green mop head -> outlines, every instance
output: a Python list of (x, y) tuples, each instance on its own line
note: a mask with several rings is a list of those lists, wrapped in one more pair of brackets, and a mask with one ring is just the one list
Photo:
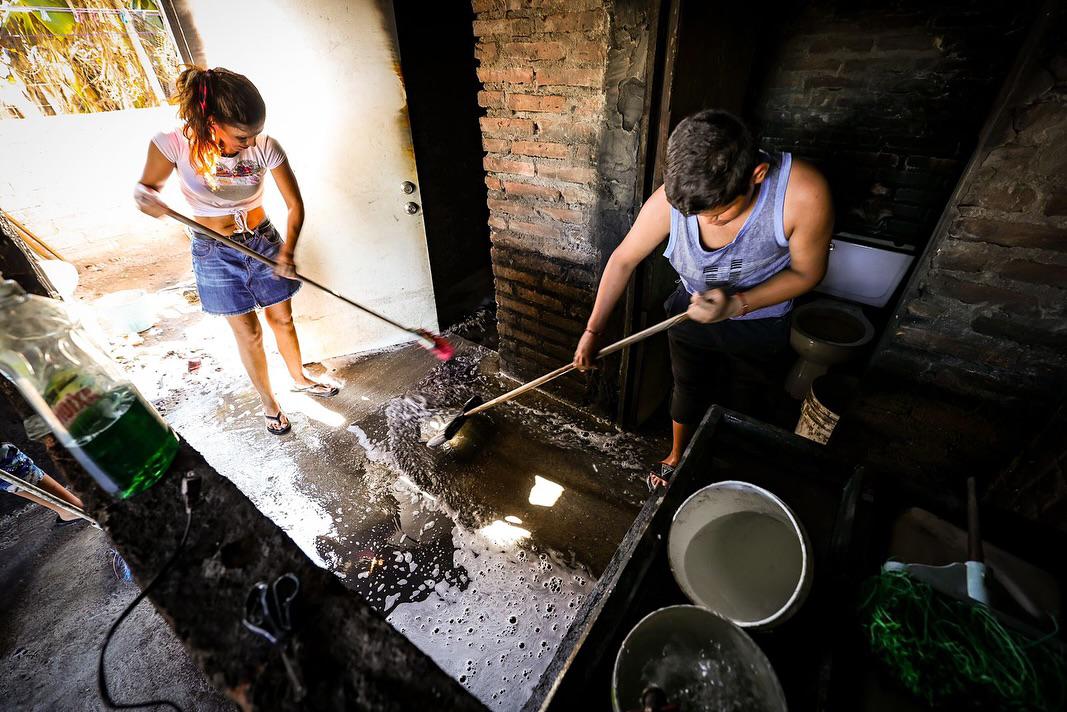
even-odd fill
[(1005, 628), (986, 606), (960, 601), (940, 593), (902, 571), (884, 572), (867, 581), (860, 608), (860, 619), (872, 650), (907, 689), (932, 707), (951, 709), (1040, 710), (1062, 710), (1067, 704), (1067, 660), (1058, 644), (1048, 637), (1037, 641)]

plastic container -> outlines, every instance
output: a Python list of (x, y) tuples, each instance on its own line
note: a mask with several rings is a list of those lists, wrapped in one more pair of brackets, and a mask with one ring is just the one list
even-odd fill
[(18, 284), (10, 280), (0, 282), (0, 372), (11, 380), (60, 441), (91, 476), (111, 495), (122, 499), (149, 488), (166, 472), (178, 450), (178, 438), (152, 405), (146, 401), (106, 355), (101, 352), (60, 301), (26, 294)]
[(858, 380), (852, 377), (827, 374), (814, 379), (801, 408), (801, 415), (795, 430), (795, 434), (825, 445), (830, 438), (844, 410), (853, 396), (858, 385)]
[(99, 318), (109, 328), (117, 333), (138, 333), (153, 327), (158, 319), (154, 295), (147, 294), (144, 290), (124, 290), (107, 294), (92, 302)]
[(670, 704), (679, 706), (681, 710), (719, 710), (733, 712), (784, 712), (787, 708), (784, 694), (773, 668), (763, 652), (743, 630), (724, 618), (700, 606), (678, 605), (660, 609), (643, 618), (627, 635), (616, 657), (612, 679), (612, 704), (615, 712), (641, 708), (642, 693), (650, 686), (661, 688)]
[(813, 577), (813, 562), (811, 544), (801, 524), (787, 505), (771, 492), (752, 484), (738, 481), (725, 481), (710, 485), (696, 492), (680, 506), (673, 519), (668, 540), (669, 563), (677, 583), (690, 600), (715, 612), (743, 628), (768, 629), (781, 624), (796, 612), (807, 597)]

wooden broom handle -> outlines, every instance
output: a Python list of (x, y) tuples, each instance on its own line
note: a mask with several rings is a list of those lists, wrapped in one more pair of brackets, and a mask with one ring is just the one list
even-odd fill
[[(568, 373), (576, 368), (574, 364), (570, 363), (516, 388), (462, 414), (468, 416), (476, 414), (499, 404), (510, 400)], [(665, 330), (688, 319), (688, 314), (683, 312), (607, 346), (600, 350), (595, 358), (600, 359)]]
[[(258, 253), (250, 248), (195, 221), (167, 207), (166, 214), (194, 231), (208, 236), (217, 241), (235, 249), (249, 257), (267, 265), (277, 268), (279, 264), (274, 260)], [(296, 277), (301, 281), (309, 284), (372, 316), (414, 336), (423, 342), (427, 342), (430, 349), (435, 346), (434, 341), (419, 330), (405, 326), (366, 306), (353, 301), (332, 289), (311, 279), (297, 272)]]

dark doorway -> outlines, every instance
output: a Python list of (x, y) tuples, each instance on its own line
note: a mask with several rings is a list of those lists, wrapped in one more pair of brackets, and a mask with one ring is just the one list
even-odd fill
[(430, 264), (440, 328), (452, 326), (481, 306), (493, 304), (493, 285), (490, 256), (487, 197), (484, 176), (477, 93), (480, 86), (475, 69), (474, 13), (469, 2), (444, 2), (426, 3), (413, 0), (398, 0), (394, 3), (402, 74), (405, 85), (419, 182), (417, 189), (424, 215)]
[[(658, 43), (654, 73), (654, 106), (649, 123), (649, 154), (642, 198), (647, 199), (663, 182), (663, 166), (669, 134), (683, 118), (704, 108), (715, 107), (742, 114), (753, 68), (760, 29), (768, 21), (769, 5), (737, 3), (709, 3), (698, 0), (665, 0), (661, 12), (664, 20)], [(661, 335), (632, 347), (624, 365), (624, 395), (620, 417), (625, 425), (635, 426), (667, 419), (665, 403), (672, 389), (667, 337)], [(664, 319), (663, 302), (676, 286), (677, 275), (663, 256), (661, 245), (636, 271), (630, 296), (631, 329), (634, 333)]]

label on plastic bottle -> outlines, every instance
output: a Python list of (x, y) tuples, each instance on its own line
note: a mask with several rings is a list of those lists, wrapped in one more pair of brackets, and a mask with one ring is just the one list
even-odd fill
[(73, 370), (64, 370), (53, 376), (44, 394), (45, 399), (62, 425), (69, 430), (78, 417), (99, 401), (103, 394), (96, 386), (92, 377)]

